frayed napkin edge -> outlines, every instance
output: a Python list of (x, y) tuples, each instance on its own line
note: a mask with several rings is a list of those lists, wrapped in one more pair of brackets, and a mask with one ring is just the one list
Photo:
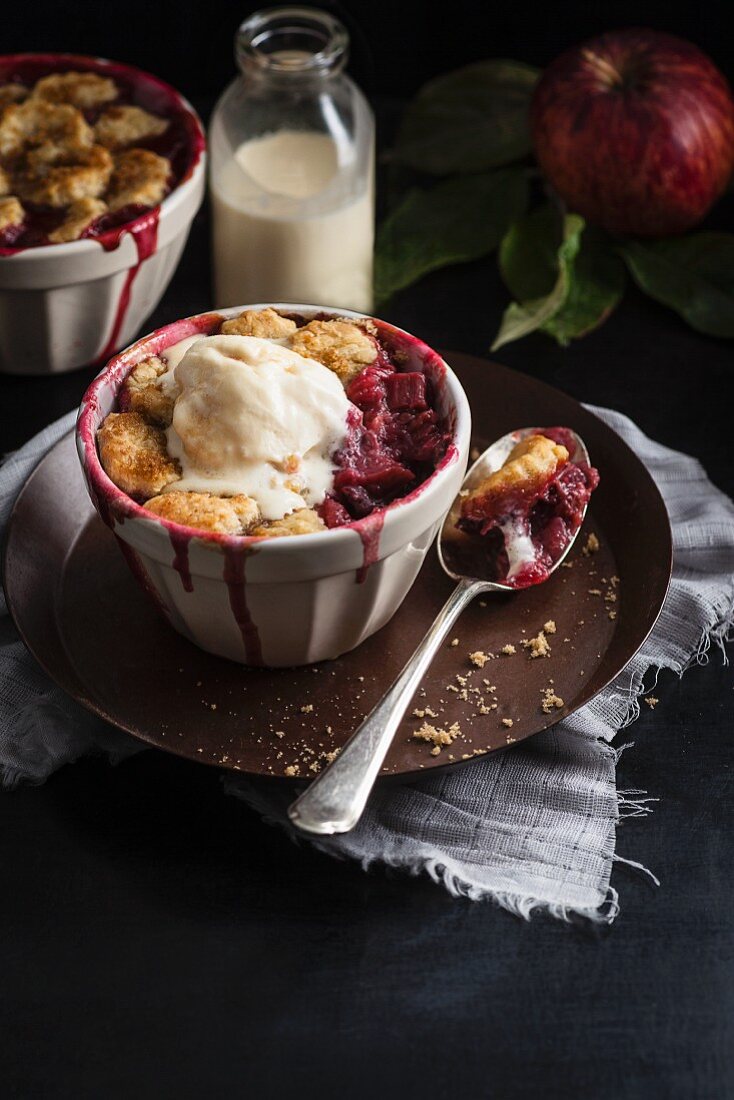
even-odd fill
[[(323, 853), (340, 860), (356, 859), (365, 872), (378, 863), (414, 876), (425, 873), (437, 884), (442, 886), (454, 897), (478, 901), (492, 901), (499, 907), (528, 921), (537, 912), (570, 924), (580, 919), (596, 925), (611, 925), (620, 912), (618, 891), (609, 883), (597, 903), (590, 906), (560, 905), (550, 900), (507, 890), (499, 890), (485, 886), (459, 870), (458, 865), (448, 857), (436, 855), (425, 845), (408, 860), (398, 851), (387, 851), (377, 856), (356, 857), (347, 852), (336, 851), (329, 843), (298, 833), (284, 817), (279, 816), (249, 781), (227, 773), (222, 779), (225, 792), (245, 802), (266, 824), (280, 828), (296, 843), (307, 842)], [(668, 667), (680, 677), (694, 665), (706, 665), (710, 659), (712, 644), (719, 650), (725, 667), (729, 662), (726, 646), (734, 632), (734, 584), (731, 592), (712, 607), (709, 621), (702, 630), (699, 642), (691, 656), (682, 666), (673, 667), (655, 663), (634, 675), (627, 690), (626, 713), (618, 732), (632, 724), (640, 715), (641, 700), (656, 684), (661, 670)], [(620, 820), (647, 817), (654, 812), (651, 803), (660, 801), (643, 790), (617, 790), (618, 818), (610, 827), (611, 844), (607, 856), (611, 871), (615, 863), (637, 870), (657, 888), (661, 881), (648, 867), (616, 853), (616, 831)], [(599, 737), (599, 743), (613, 754), (615, 773), (621, 754), (634, 746), (634, 741), (615, 748)], [(653, 685), (644, 683), (652, 669)]]

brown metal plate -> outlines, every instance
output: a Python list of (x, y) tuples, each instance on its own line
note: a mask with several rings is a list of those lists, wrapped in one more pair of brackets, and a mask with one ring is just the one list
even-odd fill
[[(142, 740), (190, 759), (252, 774), (283, 776), (293, 766), (302, 778), (321, 767), (326, 754), (341, 746), (398, 672), (452, 589), (432, 551), (410, 594), (391, 622), (356, 650), (335, 661), (293, 670), (249, 669), (202, 652), (173, 631), (137, 587), (111, 535), (95, 514), (84, 489), (71, 435), (60, 442), (39, 465), (16, 502), (6, 544), (5, 583), (10, 611), (29, 649), (57, 683), (82, 704)], [(568, 562), (547, 583), (513, 595), (492, 596), (466, 610), (454, 632), (459, 641), (439, 653), (413, 705), (436, 712), (425, 720), (444, 729), (456, 721), (462, 733), (435, 757), (430, 745), (412, 737), (423, 720), (412, 715), (404, 720), (385, 763), (387, 774), (408, 774), (453, 764), (525, 739), (579, 708), (616, 676), (641, 645), (658, 616), (669, 582), (672, 554), (670, 529), (664, 504), (646, 469), (613, 431), (569, 397), (537, 381), (481, 359), (453, 353), (446, 356), (466, 387), (474, 418), (475, 442), (481, 448), (515, 427), (564, 424), (581, 433), (602, 476), (585, 525)], [(531, 658), (523, 644), (551, 620), (556, 624), (549, 657)], [(549, 687), (565, 704), (547, 715), (540, 706), (543, 694)], [(586, 557), (581, 551), (590, 529), (600, 537), (600, 551)], [(480, 670), (468, 660), (474, 651), (495, 655)], [(505, 645), (516, 646), (514, 655), (500, 654)]]

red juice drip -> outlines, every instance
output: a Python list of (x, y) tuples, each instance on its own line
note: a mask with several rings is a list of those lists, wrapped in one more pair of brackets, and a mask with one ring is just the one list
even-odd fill
[(361, 584), (365, 582), (370, 566), (377, 562), (379, 553), (380, 538), (385, 518), (385, 511), (377, 511), (352, 527), (361, 538), (363, 549), (363, 563), (356, 573), (356, 583)]
[(245, 577), (245, 555), (241, 549), (224, 547), (224, 557), (223, 581), (227, 584), (230, 606), (242, 636), (247, 664), (260, 666), (263, 664), (260, 640), (257, 628), (252, 619), (247, 605)]
[(111, 231), (98, 239), (105, 251), (111, 251), (119, 247), (123, 235), (128, 232), (133, 238), (137, 250), (138, 260), (137, 264), (129, 269), (119, 298), (115, 317), (107, 343), (98, 356), (96, 362), (103, 365), (116, 350), (120, 334), (130, 302), (132, 287), (143, 262), (153, 255), (156, 250), (160, 208), (154, 208), (147, 216), (128, 226), (123, 225), (116, 231)]
[(193, 584), (189, 564), (189, 548), (190, 536), (169, 530), (169, 538), (174, 551), (174, 558), (171, 567), (178, 572), (183, 587), (186, 592), (193, 592)]

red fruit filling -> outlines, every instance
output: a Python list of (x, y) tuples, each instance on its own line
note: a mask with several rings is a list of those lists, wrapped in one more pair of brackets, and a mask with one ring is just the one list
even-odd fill
[(336, 471), (332, 489), (317, 510), (328, 527), (336, 527), (364, 517), (411, 491), (430, 476), (445, 453), (450, 441), (450, 433), (434, 408), (431, 382), (420, 372), (398, 370), (384, 347), (378, 343), (379, 353), (374, 363), (363, 369), (347, 388), (347, 396), (355, 407), (346, 441), (334, 457)]

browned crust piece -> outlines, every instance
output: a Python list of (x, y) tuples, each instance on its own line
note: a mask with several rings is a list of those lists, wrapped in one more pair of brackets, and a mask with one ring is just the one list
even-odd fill
[(155, 206), (162, 201), (166, 194), (170, 173), (170, 163), (167, 158), (158, 155), (149, 150), (134, 148), (116, 155), (114, 159), (114, 167), (107, 197), (108, 206), (112, 212), (129, 205)]
[(180, 467), (167, 453), (165, 436), (162, 430), (150, 424), (137, 412), (109, 413), (97, 435), (97, 439), (102, 466), (110, 478), (121, 490), (138, 499), (146, 500), (157, 495), (167, 486), (180, 478)]
[(237, 317), (224, 322), (221, 327), (221, 334), (228, 335), (241, 335), (274, 339), (281, 339), (289, 336), (297, 330), (297, 324), (292, 320), (282, 316), (270, 307), (260, 311), (246, 310)]
[(6, 106), (23, 101), (29, 93), (29, 89), (24, 85), (19, 83), (13, 82), (0, 86), (0, 111), (2, 111)]
[(11, 195), (13, 188), (12, 181), (10, 176), (0, 164), (0, 199)]
[(112, 156), (103, 146), (95, 145), (87, 149), (71, 149), (57, 148), (52, 156), (36, 156), (29, 153), (26, 170), (17, 176), (17, 191), (24, 200), (57, 208), (69, 205), (83, 199), (97, 199), (104, 193), (112, 172)]
[(170, 521), (212, 533), (235, 535), (246, 535), (260, 519), (260, 511), (255, 501), (245, 495), (226, 497), (205, 493), (172, 490), (147, 501), (145, 505), (146, 509)]
[(85, 231), (93, 222), (107, 212), (107, 206), (102, 200), (94, 198), (82, 198), (71, 204), (66, 211), (64, 219), (57, 229), (49, 234), (49, 240), (53, 243), (64, 243), (79, 239)]
[(461, 510), (463, 515), (471, 514), (484, 503), (502, 497), (509, 493), (521, 493), (529, 495), (542, 488), (568, 460), (569, 456), (566, 448), (541, 435), (534, 435), (526, 438), (516, 445), (501, 468), (490, 475), (474, 488), (462, 499)]
[(325, 524), (314, 510), (305, 507), (288, 514), (281, 519), (267, 522), (256, 527), (250, 532), (253, 536), (272, 537), (280, 537), (313, 534), (327, 529)]
[(69, 71), (61, 73), (53, 73), (37, 81), (32, 92), (32, 98), (60, 104), (70, 104), (81, 109), (92, 109), (117, 98), (119, 94), (118, 87), (113, 80), (93, 72), (83, 72)]
[(25, 212), (21, 203), (15, 196), (8, 196), (0, 199), (0, 231), (21, 225), (25, 217)]
[(126, 379), (123, 388), (129, 409), (137, 412), (147, 420), (163, 427), (169, 426), (172, 422), (174, 399), (163, 392), (159, 383), (161, 377), (167, 370), (167, 364), (157, 356), (150, 356), (137, 364)]
[(134, 105), (112, 106), (103, 113), (94, 126), (95, 138), (97, 142), (114, 151), (160, 135), (169, 127), (169, 121)]
[(296, 331), (290, 342), (293, 350), (304, 356), (318, 361), (333, 371), (346, 387), (367, 365), (374, 361), (378, 352), (375, 342), (365, 329), (349, 321), (339, 320), (314, 320)]
[(80, 111), (68, 104), (57, 104), (31, 98), (21, 103), (15, 103), (5, 108), (0, 117), (0, 157), (18, 157), (25, 149), (47, 146), (53, 149), (62, 148), (66, 151), (90, 146), (93, 141), (93, 132)]

